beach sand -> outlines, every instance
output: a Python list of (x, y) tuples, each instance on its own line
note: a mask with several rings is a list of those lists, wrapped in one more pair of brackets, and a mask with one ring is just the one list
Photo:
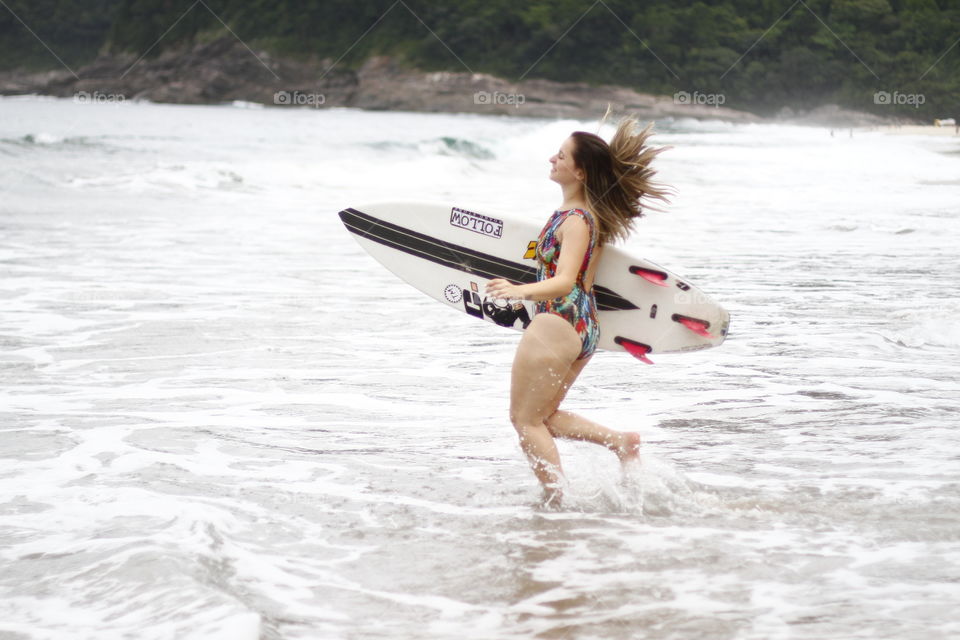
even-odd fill
[(879, 128), (886, 133), (896, 135), (920, 135), (943, 136), (960, 136), (960, 132), (956, 126), (952, 125), (938, 127), (931, 125), (889, 125)]

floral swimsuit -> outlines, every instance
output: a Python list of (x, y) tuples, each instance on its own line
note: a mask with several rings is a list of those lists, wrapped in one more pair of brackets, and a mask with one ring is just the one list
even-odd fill
[(599, 327), (596, 315), (597, 304), (592, 289), (587, 291), (584, 282), (592, 254), (598, 240), (598, 233), (592, 214), (579, 208), (565, 211), (555, 211), (540, 233), (536, 253), (539, 264), (537, 276), (537, 281), (543, 281), (555, 275), (560, 256), (561, 245), (556, 235), (557, 228), (571, 215), (582, 217), (590, 229), (591, 239), (572, 291), (565, 296), (537, 303), (536, 308), (537, 313), (550, 313), (562, 317), (572, 325), (581, 340), (582, 348), (577, 360), (590, 357), (596, 349), (599, 336)]

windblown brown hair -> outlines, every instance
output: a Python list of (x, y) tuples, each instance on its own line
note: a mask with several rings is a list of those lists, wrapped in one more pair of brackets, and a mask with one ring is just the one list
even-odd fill
[(609, 144), (596, 134), (578, 131), (571, 134), (575, 142), (573, 157), (575, 165), (585, 172), (584, 186), (587, 204), (597, 221), (600, 244), (628, 237), (637, 218), (642, 216), (649, 200), (654, 199), (666, 202), (673, 192), (671, 188), (651, 181), (656, 172), (650, 167), (654, 158), (669, 147), (652, 148), (646, 144), (652, 133), (652, 122), (639, 132), (637, 120), (631, 117), (621, 120)]

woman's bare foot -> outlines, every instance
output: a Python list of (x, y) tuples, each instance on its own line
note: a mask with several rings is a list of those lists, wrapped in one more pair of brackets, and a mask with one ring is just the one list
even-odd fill
[(544, 489), (540, 505), (540, 508), (547, 511), (559, 511), (562, 507), (563, 494), (561, 489), (557, 486), (552, 486), (550, 487), (544, 487)]
[(621, 442), (618, 447), (613, 449), (622, 463), (626, 463), (639, 460), (641, 441), (641, 435), (635, 432), (621, 432)]

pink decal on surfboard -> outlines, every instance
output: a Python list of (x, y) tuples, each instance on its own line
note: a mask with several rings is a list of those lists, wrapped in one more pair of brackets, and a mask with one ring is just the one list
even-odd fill
[(668, 276), (665, 272), (660, 271), (637, 266), (633, 265), (629, 269), (630, 272), (641, 277), (655, 285), (666, 287), (668, 286), (665, 282)]
[(681, 324), (695, 333), (701, 336), (712, 339), (717, 337), (707, 331), (708, 326), (707, 322), (700, 320), (683, 316), (677, 315), (674, 319)]
[(652, 351), (650, 346), (624, 338), (618, 335), (614, 340), (617, 344), (621, 345), (626, 351), (638, 359), (648, 364), (655, 364), (646, 355)]

